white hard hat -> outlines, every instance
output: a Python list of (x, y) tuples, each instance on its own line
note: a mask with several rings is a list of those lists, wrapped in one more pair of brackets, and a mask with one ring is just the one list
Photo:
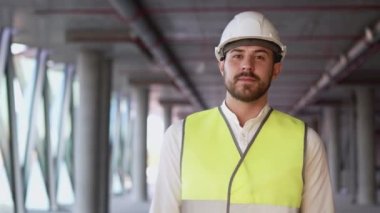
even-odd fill
[(224, 59), (226, 50), (224, 49), (226, 45), (236, 41), (251, 39), (265, 41), (268, 43), (275, 44), (276, 48), (278, 49), (277, 54), (281, 54), (281, 60), (283, 59), (286, 53), (286, 46), (281, 42), (277, 31), (269, 20), (264, 17), (261, 13), (251, 11), (247, 11), (238, 14), (231, 20), (223, 31), (219, 45), (215, 49), (215, 53), (216, 57), (219, 61)]

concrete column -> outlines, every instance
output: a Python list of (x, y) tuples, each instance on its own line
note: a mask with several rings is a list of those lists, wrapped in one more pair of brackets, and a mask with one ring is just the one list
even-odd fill
[(339, 135), (339, 153), (343, 153), (340, 156), (340, 193), (347, 194), (351, 191), (350, 184), (352, 178), (351, 173), (352, 168), (351, 161), (352, 152), (351, 147), (352, 139), (351, 132), (354, 131), (350, 128), (351, 116), (351, 112), (350, 108), (349, 103), (346, 102), (341, 108), (341, 112), (339, 116), (339, 123), (345, 125), (338, 125), (340, 134)]
[(351, 103), (348, 114), (347, 133), (348, 133), (349, 153), (349, 188), (350, 198), (352, 203), (355, 203), (357, 198), (356, 196), (357, 192), (357, 163), (356, 165), (357, 159), (357, 143), (356, 139), (355, 110), (355, 104)]
[(100, 52), (87, 50), (80, 53), (77, 59), (77, 71), (79, 79), (80, 89), (80, 101), (76, 126), (77, 132), (75, 145), (75, 182), (76, 202), (74, 208), (75, 212), (92, 213), (99, 213), (108, 212), (109, 195), (108, 190), (109, 186), (108, 182), (109, 158), (109, 120), (111, 75), (110, 62), (105, 60), (104, 55)]
[(172, 105), (170, 104), (162, 104), (162, 105), (164, 112), (164, 128), (165, 130), (171, 125), (172, 121)]
[(338, 120), (337, 111), (336, 107), (331, 106), (327, 106), (323, 108), (323, 123), (324, 121), (323, 130), (323, 137), (326, 144), (327, 149), (328, 161), (330, 173), (331, 180), (334, 191), (337, 192), (339, 188), (339, 166), (338, 143)]
[(308, 122), (309, 127), (313, 129), (317, 132), (320, 132), (319, 128), (320, 126), (318, 117), (320, 116), (312, 116), (312, 117), (311, 119), (309, 124)]
[(376, 200), (375, 190), (376, 188), (375, 184), (374, 163), (374, 96), (373, 91), (369, 88), (364, 87), (360, 87), (356, 89), (356, 101), (357, 99), (356, 107), (357, 119), (356, 123), (357, 131), (357, 155), (358, 163), (357, 161), (358, 181), (358, 191), (357, 200), (358, 204), (374, 204)]
[(136, 202), (143, 202), (147, 201), (147, 179), (146, 175), (147, 161), (147, 123), (149, 96), (149, 89), (144, 86), (136, 86), (133, 92), (135, 102), (136, 100), (135, 134), (134, 132), (133, 149), (132, 172), (133, 190), (132, 188), (133, 197)]

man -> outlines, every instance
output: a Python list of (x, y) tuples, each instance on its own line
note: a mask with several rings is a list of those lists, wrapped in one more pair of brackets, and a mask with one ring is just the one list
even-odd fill
[(285, 55), (286, 48), (280, 41), (277, 31), (273, 26), (262, 14), (254, 12), (244, 12), (235, 16), (226, 27), (222, 35), (220, 43), (215, 49), (218, 65), (227, 90), (225, 100), (220, 107), (192, 114), (183, 120), (172, 125), (166, 132), (162, 151), (158, 178), (150, 212), (155, 213), (215, 213), (293, 213), (297, 212), (308, 213), (334, 213), (333, 198), (324, 148), (320, 138), (315, 131), (309, 128), (301, 121), (291, 116), (273, 109), (268, 104), (268, 90), (272, 81), (278, 77), (281, 71), (281, 62)]

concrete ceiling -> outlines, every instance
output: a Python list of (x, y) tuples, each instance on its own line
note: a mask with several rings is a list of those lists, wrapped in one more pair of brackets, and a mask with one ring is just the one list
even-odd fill
[[(296, 0), (292, 1), (272, 0), (212, 0), (208, 1), (194, 0), (146, 0), (140, 1), (124, 0), (70, 0), (60, 1), (56, 0), (12, 1), (1, 0), (0, 18), (2, 26), (13, 26), (16, 30), (14, 41), (29, 45), (48, 49), (53, 60), (71, 63), (75, 63), (77, 51), (82, 48), (94, 48), (106, 51), (107, 55), (114, 60), (115, 80), (126, 79), (153, 84), (152, 89), (155, 97), (181, 103), (190, 102), (193, 106), (192, 110), (220, 105), (225, 95), (225, 90), (219, 73), (214, 55), (214, 47), (218, 44), (221, 33), (228, 21), (238, 12), (249, 10), (256, 10), (265, 14), (275, 25), (288, 49), (281, 76), (273, 82), (270, 91), (270, 102), (273, 107), (293, 113), (307, 112), (315, 104), (344, 101), (352, 97), (352, 88), (359, 85), (372, 85), (376, 92), (376, 111), (380, 113), (380, 98), (378, 86), (380, 82), (380, 2), (376, 0)], [(327, 81), (320, 80), (327, 75)]]

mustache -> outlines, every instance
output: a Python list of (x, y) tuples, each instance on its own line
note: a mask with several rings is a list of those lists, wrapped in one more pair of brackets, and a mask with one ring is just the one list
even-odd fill
[(254, 78), (254, 79), (259, 81), (260, 79), (261, 81), (260, 77), (255, 74), (251, 72), (243, 72), (239, 74), (234, 77), (235, 82), (236, 81), (241, 77), (249, 77)]

